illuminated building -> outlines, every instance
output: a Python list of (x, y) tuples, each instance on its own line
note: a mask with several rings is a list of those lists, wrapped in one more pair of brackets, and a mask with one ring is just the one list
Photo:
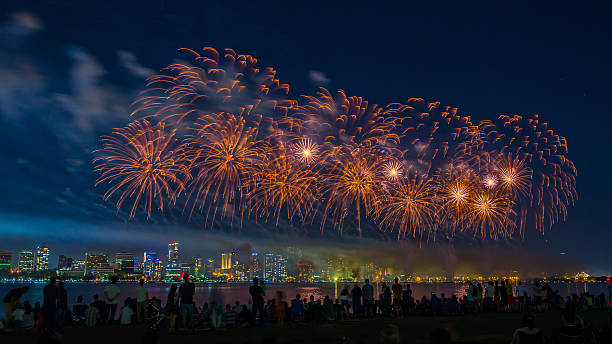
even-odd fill
[(151, 279), (154, 274), (153, 270), (153, 266), (155, 263), (156, 265), (159, 260), (157, 257), (157, 253), (155, 252), (149, 251), (145, 251), (143, 255), (143, 269), (142, 271), (146, 279)]
[(203, 262), (202, 258), (198, 257), (194, 257), (193, 262), (193, 274), (197, 276), (198, 277), (202, 277), (204, 274), (204, 269)]
[(296, 277), (297, 281), (302, 282), (310, 282), (313, 278), (313, 265), (310, 261), (299, 260), (296, 266)]
[(12, 251), (0, 250), (0, 271), (2, 270), (10, 272), (11, 271), (12, 263)]
[(137, 258), (134, 253), (124, 252), (118, 252), (115, 256), (115, 262), (118, 266), (118, 269), (125, 273), (132, 274), (138, 272), (138, 262)]
[(179, 243), (177, 242), (170, 242), (168, 245), (168, 258), (167, 267), (170, 268), (178, 268), (179, 266)]
[(221, 256), (221, 270), (225, 272), (229, 272), (232, 268), (233, 264), (233, 258), (234, 254), (232, 253), (222, 253)]
[(94, 254), (86, 253), (85, 266), (85, 274), (91, 276), (95, 278), (102, 278), (106, 276), (114, 275), (114, 269), (110, 265), (108, 261), (108, 256), (104, 254)]
[(37, 271), (41, 271), (48, 270), (49, 268), (49, 261), (50, 251), (48, 247), (47, 247), (45, 243), (44, 243), (36, 248), (35, 262), (35, 270)]
[(368, 263), (370, 264), (366, 264), (361, 267), (361, 275), (362, 279), (369, 279), (370, 281), (374, 281), (377, 275), (377, 267), (372, 263)]
[(287, 258), (281, 255), (273, 254), (269, 253), (264, 256), (264, 276), (263, 276), (266, 281), (278, 282), (283, 281), (287, 278)]
[(57, 270), (64, 270), (71, 269), (72, 263), (72, 258), (66, 257), (65, 255), (61, 255), (58, 257), (58, 261)]
[(214, 260), (210, 258), (206, 260), (206, 263), (204, 267), (204, 277), (207, 279), (212, 279), (215, 271)]
[(250, 261), (249, 272), (249, 279), (251, 279), (255, 277), (261, 278), (262, 276), (261, 262), (260, 261), (259, 254), (256, 252), (252, 252)]
[(58, 269), (57, 273), (60, 278), (67, 279), (72, 278), (79, 279), (85, 277), (85, 267), (86, 265), (85, 260), (72, 260), (69, 268), (62, 269)]
[(35, 268), (35, 255), (33, 251), (29, 250), (25, 250), (20, 252), (18, 260), (18, 269), (21, 274), (34, 272)]

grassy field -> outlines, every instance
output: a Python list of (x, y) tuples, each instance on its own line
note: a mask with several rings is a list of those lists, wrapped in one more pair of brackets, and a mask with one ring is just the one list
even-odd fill
[[(159, 343), (230, 343), (235, 344), (252, 343), (339, 343), (342, 337), (350, 337), (350, 343), (379, 343), (379, 333), (385, 324), (394, 324), (399, 326), (401, 343), (429, 343), (429, 332), (438, 327), (446, 327), (456, 334), (457, 340), (482, 343), (509, 343), (514, 329), (521, 326), (522, 315), (517, 313), (508, 314), (502, 313), (486, 313), (477, 315), (446, 317), (426, 317), (416, 316), (402, 319), (382, 318), (367, 320), (347, 320), (330, 324), (307, 324), (288, 325), (284, 327), (246, 328), (191, 333), (167, 334), (165, 330), (160, 331)], [(85, 328), (66, 328), (62, 333), (64, 343), (86, 344), (103, 343), (117, 344), (122, 343), (138, 344), (145, 328), (132, 326), (126, 327), (116, 325), (91, 329)], [(550, 336), (553, 330), (561, 325), (560, 312), (549, 312), (544, 314), (536, 314), (536, 327), (542, 328), (546, 336)], [(0, 343), (37, 343), (37, 334), (32, 332), (11, 332), (0, 334)], [(582, 315), (586, 323), (592, 324), (594, 328), (600, 328), (604, 326), (607, 313), (603, 311), (591, 311)]]

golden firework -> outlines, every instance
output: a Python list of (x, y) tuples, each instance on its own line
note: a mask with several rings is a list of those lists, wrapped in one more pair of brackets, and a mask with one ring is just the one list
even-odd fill
[(190, 161), (193, 180), (189, 183), (188, 200), (192, 202), (190, 215), (196, 207), (201, 211), (208, 202), (206, 219), (207, 223), (212, 209), (212, 221), (216, 214), (219, 209), (223, 218), (230, 210), (232, 218), (239, 202), (243, 201), (243, 197), (248, 191), (249, 180), (253, 177), (255, 165), (260, 154), (259, 143), (257, 139), (257, 128), (246, 125), (244, 118), (228, 113), (219, 113), (215, 122), (205, 118), (197, 123), (192, 133), (187, 136), (184, 143), (184, 150)]
[(349, 149), (340, 149), (330, 156), (329, 169), (325, 179), (325, 204), (321, 229), (323, 229), (328, 214), (334, 218), (335, 222), (334, 226), (342, 233), (343, 224), (349, 209), (354, 210), (357, 222), (357, 231), (361, 237), (361, 215), (363, 211), (367, 217), (373, 210), (382, 184), (379, 176), (381, 161), (372, 149), (366, 147)]
[(152, 126), (147, 120), (131, 122), (127, 127), (115, 129), (112, 136), (102, 136), (102, 148), (96, 152), (102, 155), (94, 159), (95, 169), (100, 175), (95, 184), (108, 183), (113, 184), (104, 195), (105, 200), (116, 192), (120, 191), (120, 196), (116, 206), (119, 210), (127, 198), (134, 198), (130, 213), (130, 219), (134, 216), (141, 199), (144, 199), (144, 207), (147, 219), (150, 219), (152, 206), (156, 199), (159, 209), (163, 211), (164, 203), (174, 199), (177, 193), (184, 189), (184, 183), (181, 178), (188, 179), (186, 160), (182, 148), (176, 147), (175, 130), (166, 131), (164, 122)]
[(273, 216), (275, 220), (275, 224), (278, 225), (281, 213), (285, 211), (290, 223), (296, 215), (302, 222), (306, 222), (308, 215), (312, 213), (318, 192), (318, 174), (316, 170), (302, 164), (290, 150), (281, 145), (265, 146), (263, 159), (258, 163), (253, 175), (251, 191), (248, 196), (250, 210), (255, 212), (266, 218)]
[(417, 236), (417, 232), (421, 238), (425, 231), (432, 232), (434, 237), (437, 224), (437, 207), (431, 179), (424, 177), (416, 177), (409, 179), (400, 178), (392, 188), (387, 189), (380, 199), (381, 200), (377, 210), (377, 217), (381, 225), (386, 228), (397, 231), (398, 240), (409, 233), (413, 238)]

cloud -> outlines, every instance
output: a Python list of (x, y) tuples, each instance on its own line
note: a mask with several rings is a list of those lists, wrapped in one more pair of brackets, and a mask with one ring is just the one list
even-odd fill
[(108, 123), (121, 117), (126, 117), (127, 109), (124, 104), (128, 104), (128, 100), (118, 92), (114, 91), (111, 87), (103, 84), (101, 79), (106, 73), (106, 71), (96, 58), (80, 48), (72, 48), (68, 50), (67, 54), (73, 61), (73, 65), (70, 71), (70, 84), (72, 93), (68, 94), (57, 94), (56, 97), (63, 108), (73, 115), (74, 122), (81, 131), (80, 136), (93, 134), (93, 129), (106, 123)]
[(330, 82), (330, 80), (323, 72), (315, 70), (311, 70), (308, 75), (311, 82), (315, 83), (316, 84), (326, 84)]
[(151, 76), (154, 72), (152, 69), (145, 67), (138, 63), (136, 57), (132, 52), (120, 50), (117, 53), (120, 65), (132, 74), (132, 75), (144, 78)]
[(11, 14), (12, 20), (12, 24), (17, 27), (19, 27), (24, 30), (28, 30), (32, 31), (43, 30), (44, 26), (41, 20), (35, 15), (31, 13), (27, 12), (15, 12)]

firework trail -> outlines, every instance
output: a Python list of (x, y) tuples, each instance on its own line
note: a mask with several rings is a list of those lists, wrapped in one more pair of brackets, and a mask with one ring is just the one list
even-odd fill
[(109, 184), (104, 199), (118, 193), (117, 209), (128, 199), (132, 200), (130, 218), (142, 202), (149, 219), (154, 202), (162, 211), (165, 203), (180, 203), (190, 218), (197, 212), (203, 214), (206, 224), (212, 224), (219, 214), (224, 219), (251, 217), (279, 224), (281, 219), (312, 224), (317, 214), (322, 231), (329, 216), (333, 228), (342, 233), (346, 217), (356, 217), (356, 232), (363, 235), (362, 221), (367, 219), (380, 230), (397, 233), (398, 238), (435, 238), (440, 233), (451, 239), (457, 232), (470, 232), (475, 238), (494, 239), (511, 237), (516, 229), (523, 235), (528, 226), (543, 232), (567, 217), (567, 209), (577, 200), (576, 181), (577, 170), (568, 158), (567, 139), (556, 134), (536, 116), (504, 115), (475, 124), (469, 116), (461, 114), (457, 108), (417, 98), (381, 106), (339, 90), (333, 93), (321, 87), (315, 95), (305, 95), (298, 101), (291, 99), (288, 85), (279, 81), (272, 67), (260, 68), (256, 58), (227, 49), (220, 51), (205, 46), (200, 52), (180, 48), (189, 61), (173, 63), (148, 80), (146, 89), (133, 104), (134, 122), (103, 137), (95, 169), (100, 175), (95, 185)]
[(424, 232), (432, 232), (434, 237), (437, 225), (437, 212), (438, 205), (435, 200), (435, 195), (432, 178), (415, 177), (413, 178), (401, 178), (389, 188), (385, 189), (384, 193), (381, 197), (377, 208), (377, 217), (379, 222), (383, 228), (388, 228), (397, 232), (398, 240), (407, 235), (411, 235), (414, 239), (417, 235), (421, 238)]
[(229, 112), (243, 115), (254, 122), (259, 122), (264, 114), (282, 114), (295, 105), (295, 101), (287, 98), (290, 85), (281, 83), (276, 77), (276, 72), (272, 67), (257, 68), (258, 60), (250, 55), (237, 54), (233, 49), (225, 49), (221, 52), (211, 47), (204, 47), (199, 53), (190, 49), (182, 48), (178, 51), (190, 61), (182, 63), (173, 63), (162, 70), (160, 74), (149, 77), (147, 84), (147, 88), (133, 104), (132, 116), (166, 122), (174, 126), (189, 125), (207, 113)]
[(481, 121), (480, 127), (487, 137), (487, 142), (484, 146), (484, 151), (493, 151), (503, 155), (510, 154), (510, 160), (522, 162), (526, 169), (524, 180), (530, 179), (529, 183), (523, 181), (522, 186), (526, 191), (515, 194), (525, 198), (516, 200), (520, 205), (521, 222), (519, 227), (522, 235), (526, 223), (531, 223), (541, 232), (567, 217), (567, 208), (573, 204), (577, 198), (576, 183), (577, 170), (574, 165), (566, 156), (568, 152), (565, 137), (554, 134), (553, 130), (549, 129), (547, 123), (541, 122), (538, 115), (534, 115), (526, 117), (517, 115), (512, 116), (502, 115), (495, 121)]
[(365, 147), (354, 149), (343, 149), (336, 152), (330, 157), (329, 170), (325, 176), (325, 183), (323, 192), (325, 196), (325, 203), (321, 228), (323, 230), (328, 213), (334, 220), (334, 227), (342, 234), (344, 220), (350, 210), (354, 209), (357, 221), (357, 231), (361, 237), (361, 219), (362, 213), (366, 216), (370, 215), (373, 211), (382, 186), (382, 180), (380, 174), (382, 162), (372, 149)]
[(261, 153), (261, 143), (257, 138), (257, 128), (247, 125), (245, 119), (230, 113), (221, 113), (216, 116), (217, 121), (211, 121), (208, 115), (196, 123), (191, 133), (185, 138), (183, 148), (186, 156), (190, 163), (189, 168), (193, 177), (188, 186), (187, 195), (188, 203), (191, 203), (190, 217), (196, 208), (202, 212), (207, 203), (206, 222), (215, 218), (216, 213), (220, 210), (222, 218), (226, 216), (229, 210), (232, 217), (239, 203), (244, 201), (244, 196), (248, 191), (249, 180), (253, 177), (257, 160)]
[(102, 137), (102, 148), (96, 151), (101, 155), (93, 160), (96, 165), (95, 170), (101, 174), (94, 185), (105, 183), (113, 185), (104, 194), (105, 201), (116, 192), (120, 193), (116, 207), (120, 208), (126, 199), (134, 199), (130, 213), (131, 219), (135, 215), (139, 202), (143, 198), (147, 220), (151, 215), (151, 209), (156, 199), (159, 209), (163, 211), (164, 203), (173, 200), (177, 193), (184, 189), (183, 179), (189, 179), (187, 172), (187, 162), (183, 150), (176, 146), (175, 130), (167, 131), (163, 122), (152, 126), (147, 120), (131, 122), (127, 127), (116, 129), (112, 135)]
[(275, 225), (278, 225), (281, 213), (284, 209), (290, 222), (297, 216), (303, 223), (307, 221), (308, 216), (312, 214), (319, 187), (318, 183), (319, 175), (317, 170), (311, 167), (312, 165), (304, 162), (305, 159), (312, 163), (311, 155), (308, 153), (308, 159), (304, 158), (303, 153), (299, 155), (293, 154), (292, 149), (279, 145), (265, 147), (262, 159), (258, 162), (253, 174), (251, 191), (248, 196), (250, 210), (267, 219), (271, 216), (275, 219)]

